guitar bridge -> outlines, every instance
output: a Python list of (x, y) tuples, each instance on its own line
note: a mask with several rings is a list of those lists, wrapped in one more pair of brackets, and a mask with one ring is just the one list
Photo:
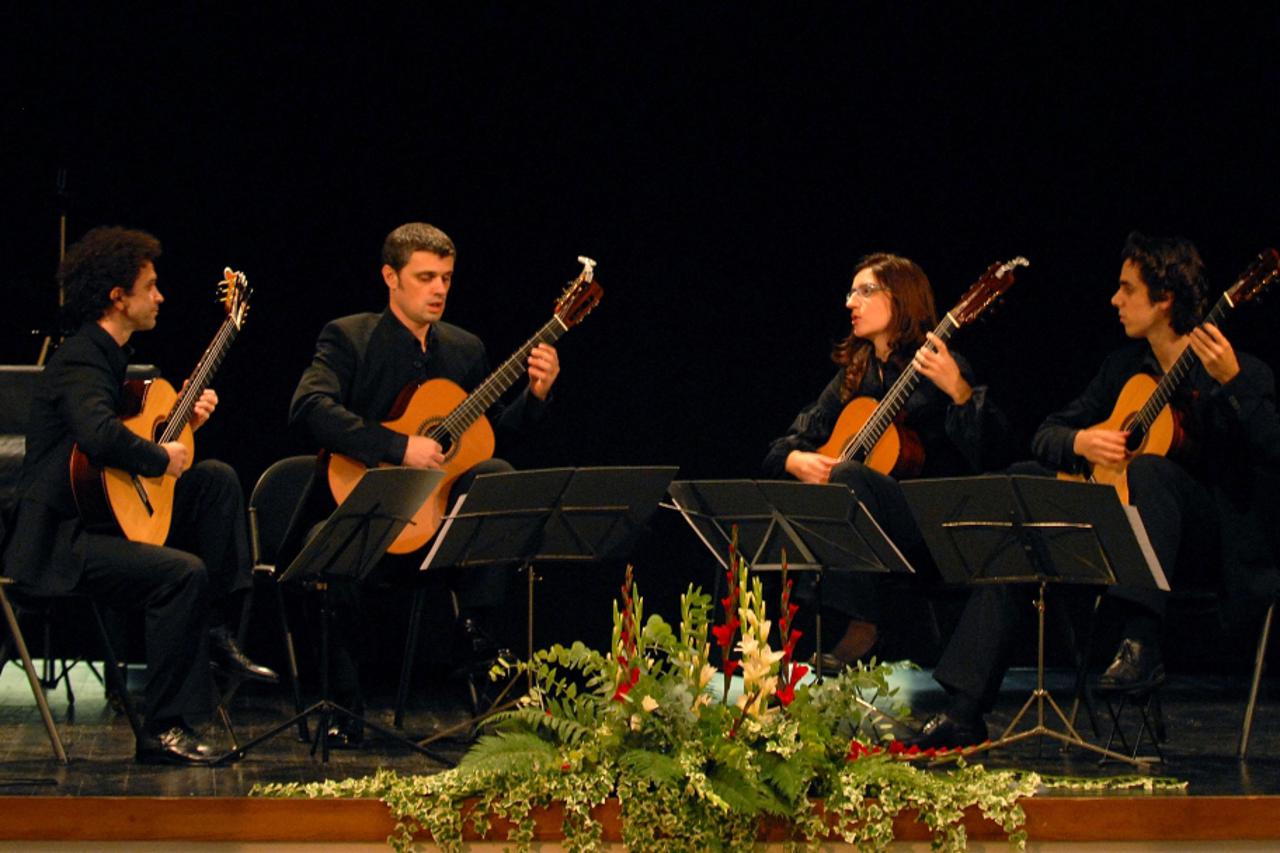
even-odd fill
[(149, 496), (143, 483), (137, 475), (131, 475), (132, 482), (141, 502), (149, 516), (155, 515), (154, 508), (149, 500)]

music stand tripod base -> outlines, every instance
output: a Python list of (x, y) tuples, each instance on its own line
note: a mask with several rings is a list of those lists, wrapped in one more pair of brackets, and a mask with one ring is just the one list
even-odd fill
[[(1006, 746), (1038, 735), (1141, 768), (1145, 762), (1086, 741), (1045, 687), (1045, 598), (1048, 583), (1105, 586), (1121, 583), (1131, 587), (1168, 588), (1136, 513), (1128, 513), (1111, 486), (1024, 475), (991, 475), (975, 477), (907, 481), (901, 485), (934, 559), (946, 580), (964, 584), (1037, 584), (1037, 685), (999, 738), (958, 752), (966, 756)], [(1029, 729), (1016, 731), (1034, 706), (1036, 723)], [(1046, 705), (1064, 726), (1061, 730), (1049, 726)]]
[(335, 579), (356, 583), (366, 576), (444, 477), (442, 470), (389, 467), (369, 470), (280, 577), (279, 581), (301, 580), (320, 594), (321, 636), (321, 699), (264, 733), (236, 747), (211, 763), (222, 764), (240, 759), (259, 744), (313, 716), (320, 718), (311, 752), (320, 751), (322, 763), (329, 760), (328, 728), (333, 718), (342, 718), (362, 724), (391, 740), (450, 767), (455, 763), (396, 733), (392, 729), (369, 720), (329, 699), (329, 647), (332, 610), (328, 591)]

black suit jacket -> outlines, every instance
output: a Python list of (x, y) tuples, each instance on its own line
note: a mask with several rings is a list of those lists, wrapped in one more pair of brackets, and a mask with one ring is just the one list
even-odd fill
[(78, 584), (83, 565), (78, 549), (82, 526), (72, 492), (69, 471), (72, 446), (77, 443), (94, 464), (122, 469), (146, 476), (161, 476), (168, 466), (168, 454), (157, 444), (139, 437), (126, 428), (118, 416), (124, 401), (123, 387), (130, 350), (119, 346), (97, 323), (87, 323), (63, 343), (48, 362), (32, 400), (24, 459), (17, 492), (16, 521), (4, 555), (5, 573), (35, 590), (52, 593), (69, 591)]
[[(291, 427), (301, 428), (318, 447), (348, 455), (371, 467), (380, 463), (401, 464), (408, 438), (381, 425), (405, 388), (436, 378), (449, 379), (471, 393), (490, 373), (485, 347), (478, 337), (452, 324), (436, 322), (429, 327), (425, 354), (414, 336), (388, 309), (379, 314), (363, 313), (330, 321), (320, 333), (312, 363), (302, 375), (292, 400), (289, 417)], [(497, 402), (487, 413), (498, 433), (510, 433), (540, 415), (546, 403), (530, 395), (526, 387), (508, 406)]]

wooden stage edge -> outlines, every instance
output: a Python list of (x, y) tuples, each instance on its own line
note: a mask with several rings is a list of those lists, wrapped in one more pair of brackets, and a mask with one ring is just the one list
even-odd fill
[[(394, 831), (394, 821), (384, 804), (374, 800), (322, 800), (219, 797), (161, 798), (121, 797), (0, 797), (0, 841), (118, 841), (293, 842), (382, 842)], [(1036, 842), (1280, 840), (1280, 796), (1045, 797), (1024, 800), (1029, 839)], [(972, 840), (998, 840), (1004, 836), (998, 827), (972, 812), (965, 819)], [(550, 841), (559, 839), (559, 814), (549, 809), (538, 816), (537, 840)], [(604, 805), (596, 816), (605, 826), (605, 841), (619, 841), (616, 803)], [(898, 819), (898, 839), (908, 841), (927, 839), (925, 828), (907, 816)], [(781, 834), (766, 827), (761, 840), (781, 840)], [(490, 840), (505, 840), (505, 827), (497, 824)]]

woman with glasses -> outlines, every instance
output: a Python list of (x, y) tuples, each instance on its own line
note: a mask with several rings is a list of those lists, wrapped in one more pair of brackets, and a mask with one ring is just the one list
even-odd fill
[[(988, 452), (1003, 446), (1008, 423), (988, 400), (985, 387), (977, 385), (969, 364), (930, 331), (939, 323), (932, 290), (925, 272), (910, 259), (880, 252), (860, 259), (845, 304), (851, 315), (851, 333), (835, 347), (831, 357), (840, 367), (818, 398), (798, 414), (785, 434), (772, 443), (763, 464), (765, 475), (774, 478), (790, 477), (805, 483), (840, 483), (850, 488), (916, 569), (933, 565), (896, 478), (970, 475), (994, 466)], [(922, 377), (897, 415), (895, 434), (903, 450), (891, 466), (870, 458), (883, 472), (861, 461), (843, 460), (828, 445), (842, 412), (853, 401), (862, 408), (880, 400), (911, 364)], [(871, 654), (879, 640), (880, 606), (876, 586), (867, 572), (828, 570), (823, 577), (822, 608), (848, 621), (843, 634), (822, 660), (823, 668), (837, 670)], [(800, 601), (814, 598), (813, 590), (801, 590)]]

